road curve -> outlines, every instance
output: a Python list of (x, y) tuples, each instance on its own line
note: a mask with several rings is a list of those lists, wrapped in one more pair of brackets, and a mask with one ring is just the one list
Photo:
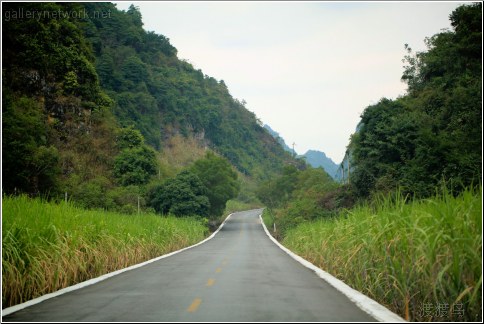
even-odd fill
[(89, 322), (112, 321), (134, 322), (138, 321), (175, 322), (221, 322), (296, 321), (300, 322), (315, 321), (319, 322), (350, 321), (366, 322), (375, 320), (314, 273), (291, 258), (271, 241), (264, 232), (259, 218), (260, 210), (234, 213), (214, 238), (201, 245), (172, 256), (120, 274), (100, 282), (47, 300), (3, 317), (2, 321), (70, 322), (75, 321)]

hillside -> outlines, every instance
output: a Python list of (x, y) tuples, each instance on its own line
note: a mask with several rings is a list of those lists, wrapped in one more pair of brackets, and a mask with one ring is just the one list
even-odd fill
[[(141, 207), (149, 207), (148, 191), (156, 181), (161, 182), (203, 155), (207, 149), (228, 160), (238, 172), (250, 181), (259, 181), (279, 172), (285, 164), (294, 160), (261, 125), (256, 116), (245, 108), (244, 104), (231, 96), (223, 80), (216, 80), (177, 57), (177, 51), (165, 36), (144, 31), (141, 13), (133, 5), (127, 12), (117, 10), (113, 3), (6, 3), (3, 10), (11, 13), (3, 17), (3, 147), (3, 190), (7, 193), (24, 193), (62, 198), (65, 192), (88, 207), (130, 206), (127, 211), (136, 206), (136, 196), (142, 195)], [(46, 12), (38, 19), (9, 19), (12, 13), (27, 12)], [(196, 154), (173, 166), (165, 162), (181, 160), (174, 152), (186, 155), (185, 148)], [(58, 12), (84, 12), (88, 15), (52, 16)]]
[(285, 151), (290, 153), (291, 154), (295, 154), (294, 150), (288, 146), (285, 142), (285, 140), (281, 137), (279, 133), (272, 129), (269, 125), (265, 124), (264, 123), (264, 128), (270, 133), (273, 138), (275, 138), (278, 143), (282, 146)]
[(335, 163), (323, 152), (315, 150), (308, 150), (303, 156), (310, 165), (316, 168), (318, 167), (322, 167), (333, 179), (337, 180), (337, 173), (339, 166)]
[(242, 173), (250, 176), (261, 177), (280, 168), (283, 161), (289, 158), (261, 126), (255, 115), (244, 107), (244, 103), (231, 96), (223, 80), (217, 80), (196, 69), (190, 64), (177, 58), (175, 49), (164, 36), (144, 31), (140, 12), (133, 6), (126, 13), (117, 10), (110, 4), (85, 4), (88, 11), (110, 10), (113, 14), (110, 20), (90, 20), (83, 28), (87, 37), (92, 43), (101, 85), (115, 102), (114, 112), (121, 125), (134, 124), (142, 133), (149, 144), (156, 148), (162, 148), (167, 139), (178, 134), (195, 137), (225, 157)]

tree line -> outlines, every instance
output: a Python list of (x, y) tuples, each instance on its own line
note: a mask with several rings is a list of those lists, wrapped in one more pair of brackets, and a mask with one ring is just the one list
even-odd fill
[(367, 107), (363, 113), (356, 133), (352, 137), (348, 147), (352, 168), (351, 183), (358, 197), (368, 197), (377, 192), (387, 193), (399, 188), (405, 193), (422, 198), (435, 194), (435, 188), (443, 185), (449, 187), (457, 194), (467, 187), (480, 184), (482, 175), (482, 3), (459, 6), (450, 16), (452, 30), (447, 30), (426, 39), (427, 51), (414, 53), (406, 44), (407, 54), (403, 60), (405, 64), (402, 79), (408, 86), (407, 94), (394, 100), (383, 98), (377, 104)]
[(430, 197), (443, 191), (457, 195), (470, 187), (479, 187), (482, 182), (482, 3), (459, 6), (450, 16), (452, 30), (446, 30), (426, 39), (427, 51), (415, 53), (405, 44), (407, 53), (403, 59), (405, 65), (402, 79), (409, 86), (406, 94), (394, 100), (383, 98), (376, 104), (366, 107), (355, 132), (351, 137), (344, 163), (347, 182), (338, 186), (331, 182), (322, 170), (299, 170), (293, 166), (286, 167), (280, 175), (262, 183), (257, 192), (258, 198), (269, 208), (268, 212), (279, 227), (277, 235), (283, 235), (286, 230), (303, 222), (319, 218), (330, 218), (338, 214), (338, 210), (351, 208), (360, 202), (366, 202), (396, 193), (417, 199)]
[[(43, 15), (37, 19), (3, 17), (3, 98), (2, 124), (3, 130), (2, 189), (5, 194), (27, 194), (61, 200), (67, 191), (71, 200), (84, 207), (112, 209), (128, 213), (136, 212), (138, 203), (142, 209), (152, 209), (162, 213), (195, 213), (206, 216), (220, 215), (226, 200), (236, 196), (240, 189), (237, 173), (253, 182), (269, 177), (280, 170), (285, 162), (293, 160), (262, 127), (254, 114), (245, 109), (245, 102), (232, 98), (223, 80), (218, 81), (177, 57), (177, 51), (165, 36), (143, 30), (142, 15), (134, 5), (122, 12), (110, 3), (6, 3), (3, 9), (10, 12), (30, 11), (43, 12), (88, 12), (80, 18)], [(209, 153), (191, 166), (171, 166), (169, 171), (160, 163), (167, 145), (176, 135), (195, 140), (200, 148), (206, 148)], [(177, 186), (179, 195), (167, 197), (167, 203), (158, 203), (168, 189)], [(97, 17), (93, 12), (111, 12), (108, 18)], [(183, 206), (180, 196), (188, 199)]]

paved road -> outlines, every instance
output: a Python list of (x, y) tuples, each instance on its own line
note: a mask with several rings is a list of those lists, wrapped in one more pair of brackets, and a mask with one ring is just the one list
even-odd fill
[(255, 210), (233, 214), (222, 229), (214, 238), (199, 246), (175, 255), (113, 277), (95, 284), (48, 300), (4, 317), (1, 321), (81, 321), (85, 322), (96, 321), (182, 321), (187, 322), (202, 321), (211, 322), (250, 321), (374, 321), (374, 319), (361, 310), (336, 290), (319, 278), (310, 270), (302, 266), (277, 247), (265, 234), (258, 218), (260, 211)]

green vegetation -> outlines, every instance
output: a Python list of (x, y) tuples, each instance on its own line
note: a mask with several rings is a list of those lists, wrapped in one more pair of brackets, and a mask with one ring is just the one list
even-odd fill
[(13, 197), (5, 197), (3, 198), (2, 215), (2, 307), (8, 307), (88, 279), (132, 265), (193, 244), (203, 239), (209, 233), (205, 225), (193, 218), (161, 217), (153, 214), (125, 215), (94, 210), (88, 211), (64, 203), (58, 204), (44, 202), (39, 199), (30, 199), (25, 196)]
[(262, 183), (257, 192), (258, 198), (268, 207), (262, 215), (266, 226), (289, 248), (360, 291), (385, 305), (408, 320), (425, 321), (482, 321), (482, 102), (482, 3), (459, 6), (450, 16), (453, 30), (444, 31), (427, 39), (428, 51), (414, 54), (406, 44), (405, 70), (402, 78), (408, 85), (408, 94), (395, 100), (382, 99), (376, 104), (366, 108), (355, 133), (352, 137), (343, 163), (346, 175), (345, 185), (337, 186), (328, 179), (324, 172), (312, 169), (302, 171), (288, 165), (280, 175)]
[(261, 125), (254, 114), (245, 109), (245, 102), (232, 98), (223, 80), (218, 81), (204, 74), (185, 61), (181, 61), (176, 57), (177, 52), (166, 37), (142, 30), (141, 12), (133, 6), (126, 12), (118, 11), (112, 3), (83, 4), (88, 12), (99, 11), (111, 11), (110, 19), (92, 19), (85, 21), (81, 28), (89, 41), (93, 44), (93, 53), (96, 59), (96, 66), (102, 87), (115, 102), (114, 113), (122, 126), (134, 125), (142, 133), (148, 143), (156, 149), (165, 148), (169, 138), (180, 134), (185, 137), (195, 136), (220, 155), (224, 157), (242, 173), (258, 179), (267, 177), (282, 167), (283, 162), (292, 160), (290, 154), (286, 153)]
[(288, 165), (280, 176), (265, 182), (258, 188), (257, 194), (260, 201), (269, 208), (264, 212), (272, 221), (276, 223), (277, 231), (275, 235), (279, 238), (283, 236), (286, 230), (306, 221), (323, 217), (332, 217), (340, 208), (344, 207), (345, 200), (344, 193), (326, 172), (321, 168), (315, 169), (311, 168), (301, 171), (297, 169), (293, 165)]
[(154, 186), (150, 191), (150, 205), (158, 212), (163, 213), (171, 213), (175, 215), (197, 215), (209, 218), (216, 223), (223, 214), (228, 200), (237, 197), (240, 187), (237, 174), (227, 160), (208, 151), (204, 158), (196, 160), (189, 169), (185, 169), (173, 178), (167, 180), (163, 183)]
[(229, 199), (236, 198), (240, 189), (240, 182), (237, 180), (238, 176), (230, 164), (226, 159), (219, 157), (212, 153), (208, 152), (205, 157), (205, 158), (195, 161), (190, 170), (197, 175), (203, 184), (207, 189), (207, 196), (210, 203), (210, 215), (217, 217), (222, 216), (226, 203)]
[(351, 182), (357, 194), (361, 197), (366, 198), (377, 192), (392, 192), (399, 186), (404, 192), (421, 197), (428, 197), (432, 195), (435, 187), (445, 183), (456, 193), (469, 186), (478, 184), (482, 176), (482, 27), (482, 3), (460, 6), (449, 16), (454, 30), (445, 31), (426, 39), (428, 51), (413, 54), (407, 44), (408, 55), (403, 59), (406, 64), (402, 80), (408, 83), (408, 94), (395, 100), (383, 99), (377, 104), (368, 107), (362, 115), (359, 130), (352, 138), (349, 147), (351, 166)]
[[(285, 246), (360, 291), (381, 303), (408, 320), (417, 321), (480, 321), (482, 308), (482, 188), (478, 191), (465, 190), (458, 198), (448, 193), (424, 200), (407, 202), (402, 196), (397, 195), (393, 198), (382, 198), (372, 205), (365, 205), (343, 213), (331, 220), (323, 219), (302, 224), (295, 228), (288, 230), (283, 241)], [(438, 304), (448, 306), (448, 316), (437, 316), (435, 311)], [(423, 312), (424, 305), (431, 305), (429, 315)], [(463, 305), (462, 318), (457, 309)]]
[[(137, 200), (143, 210), (160, 209), (150, 205), (150, 190), (188, 168), (204, 181), (207, 166), (196, 160), (208, 158), (214, 169), (231, 164), (236, 168), (221, 174), (219, 178), (212, 178), (206, 195), (210, 201), (209, 216), (219, 218), (227, 200), (236, 197), (241, 187), (235, 174), (243, 175), (249, 186), (278, 172), (286, 161), (293, 160), (260, 124), (255, 115), (244, 108), (245, 102), (232, 98), (224, 82), (205, 75), (188, 63), (177, 58), (177, 52), (166, 37), (144, 30), (140, 12), (134, 5), (127, 11), (120, 11), (111, 3), (9, 3), (2, 9), (12, 12), (26, 11), (45, 12), (87, 12), (83, 17), (50, 17), (46, 15), (39, 19), (3, 19), (3, 37), (5, 44), (3, 56), (3, 160), (4, 176), (2, 186), (5, 193), (47, 197), (56, 200), (62, 199), (66, 191), (73, 202), (86, 208), (100, 208), (126, 213), (137, 211)], [(227, 186), (215, 185), (214, 181), (229, 181)], [(212, 153), (213, 159), (206, 156), (207, 151)], [(185, 146), (192, 150), (183, 152)]]
[[(3, 287), (4, 305), (12, 305), (99, 274), (132, 264), (200, 240), (207, 232), (202, 224), (216, 225), (224, 211), (265, 204), (264, 220), (275, 226), (277, 237), (327, 270), (410, 319), (440, 319), (418, 317), (418, 308), (427, 303), (464, 304), (466, 320), (480, 320), (481, 300), (481, 206), (478, 195), (482, 181), (482, 3), (463, 5), (449, 15), (453, 28), (426, 39), (428, 51), (413, 53), (408, 44), (402, 80), (408, 84), (408, 94), (395, 100), (381, 99), (377, 104), (367, 107), (349, 145), (346, 162), (348, 184), (338, 185), (321, 169), (308, 168), (304, 160), (294, 158), (263, 128), (256, 116), (245, 108), (245, 101), (232, 98), (223, 80), (216, 80), (177, 57), (177, 51), (166, 37), (144, 30), (140, 11), (134, 6), (124, 13), (110, 3), (9, 3), (3, 3), (3, 11), (87, 11), (87, 17), (49, 19), (48, 14), (37, 19), (2, 19), (3, 58), (2, 83), (2, 190), (8, 195), (26, 195), (60, 201), (67, 192), (71, 203), (56, 205), (24, 197), (3, 197), (2, 233)], [(425, 200), (443, 186), (453, 193)], [(149, 212), (182, 216), (191, 215), (193, 219), (154, 216)], [(92, 13), (110, 13), (106, 19)], [(413, 201), (402, 199), (397, 190)], [(86, 211), (72, 205), (98, 210)]]
[(174, 178), (168, 180), (164, 183), (152, 189), (150, 204), (154, 207), (156, 211), (163, 214), (184, 215), (196, 215), (204, 217), (208, 216), (210, 204), (207, 194), (208, 189), (203, 184), (198, 176), (187, 170), (180, 173)]

